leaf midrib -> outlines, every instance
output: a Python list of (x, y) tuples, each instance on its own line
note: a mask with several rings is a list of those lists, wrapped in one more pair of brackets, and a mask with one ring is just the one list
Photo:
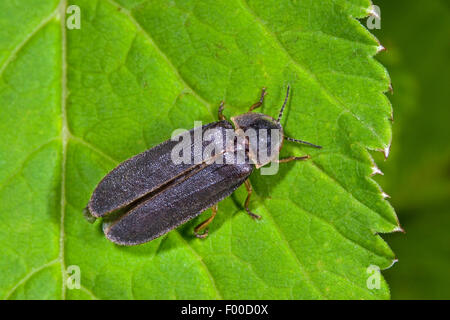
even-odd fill
[(66, 195), (66, 173), (67, 151), (67, 147), (70, 133), (67, 120), (67, 107), (66, 109), (67, 99), (67, 41), (65, 19), (67, 3), (67, 0), (61, 0), (59, 4), (59, 14), (61, 30), (61, 131), (62, 153), (61, 157), (62, 161), (61, 166), (61, 204), (60, 202), (61, 210), (60, 218), (59, 259), (61, 264), (62, 300), (66, 300), (66, 278), (65, 255), (65, 227)]

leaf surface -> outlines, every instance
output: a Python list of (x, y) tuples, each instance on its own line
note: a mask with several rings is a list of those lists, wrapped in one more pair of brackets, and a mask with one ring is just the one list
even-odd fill
[[(368, 267), (373, 264), (383, 269), (393, 264), (394, 254), (378, 234), (399, 229), (395, 213), (371, 177), (375, 165), (368, 150), (389, 150), (391, 137), (391, 105), (384, 94), (390, 82), (386, 69), (373, 59), (379, 43), (356, 19), (367, 15), (370, 2), (365, 0), (304, 1), (254, 0), (201, 1), (83, 0), (69, 2), (81, 8), (81, 29), (65, 29), (65, 1), (30, 1), (2, 2), (0, 25), (0, 133), (0, 189), (1, 229), (0, 296), (9, 299), (300, 299), (389, 299), (388, 286), (381, 277), (380, 289), (367, 289)], [(226, 100), (226, 117), (243, 113), (258, 99), (261, 88), (266, 86), (268, 93), (262, 112), (274, 116), (278, 114), (288, 83), (293, 88), (283, 123), (287, 135), (322, 145), (322, 151), (286, 143), (282, 155), (311, 155), (312, 160), (283, 165), (276, 176), (261, 176), (257, 171), (251, 179), (255, 192), (250, 207), (264, 218), (256, 223), (242, 210), (246, 193), (243, 187), (219, 205), (219, 213), (210, 229), (210, 236), (203, 241), (192, 236), (193, 227), (209, 215), (210, 211), (164, 237), (136, 247), (119, 247), (105, 239), (99, 222), (92, 226), (82, 218), (82, 211), (96, 185), (106, 173), (122, 161), (169, 138), (175, 128), (192, 128), (195, 119), (207, 123), (215, 120), (219, 101)], [(78, 265), (81, 272), (81, 289), (71, 289), (67, 268)]]

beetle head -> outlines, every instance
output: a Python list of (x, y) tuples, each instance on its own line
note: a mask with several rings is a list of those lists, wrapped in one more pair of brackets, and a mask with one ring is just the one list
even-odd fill
[[(259, 113), (254, 113), (250, 112), (231, 118), (234, 124), (237, 136), (242, 135), (248, 142), (248, 157), (255, 165), (257, 169), (273, 161), (277, 160), (284, 140), (286, 137), (286, 140), (302, 144), (308, 145), (315, 148), (321, 149), (322, 147), (305, 141), (291, 138), (284, 136), (282, 127), (280, 123), (289, 95), (290, 88), (288, 85), (285, 99), (278, 116), (277, 120), (267, 115)], [(261, 103), (266, 91), (263, 92), (260, 102)], [(252, 132), (253, 134), (253, 143), (252, 140)], [(253, 110), (253, 106), (250, 110)]]
[(259, 113), (248, 112), (244, 114), (231, 118), (236, 130), (236, 135), (244, 135), (248, 142), (248, 158), (255, 164), (256, 168), (259, 168), (276, 159), (277, 159), (283, 142), (283, 130), (281, 125), (278, 121), (267, 115)]

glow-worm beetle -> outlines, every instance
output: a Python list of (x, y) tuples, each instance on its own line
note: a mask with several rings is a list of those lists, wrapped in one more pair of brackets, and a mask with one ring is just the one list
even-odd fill
[[(265, 114), (251, 112), (262, 105), (266, 92), (263, 88), (260, 100), (249, 108), (247, 113), (231, 118), (231, 123), (223, 116), (224, 102), (220, 104), (218, 113), (219, 121), (205, 125), (187, 132), (191, 139), (198, 129), (203, 135), (209, 130), (224, 135), (227, 130), (235, 132), (238, 142), (234, 138), (231, 145), (227, 142), (220, 145), (210, 157), (202, 158), (203, 161), (175, 164), (171, 157), (173, 148), (179, 143), (173, 140), (168, 140), (123, 162), (105, 176), (95, 189), (85, 211), (86, 217), (91, 218), (104, 217), (103, 229), (107, 238), (113, 242), (122, 245), (136, 245), (150, 241), (165, 234), (171, 230), (194, 218), (207, 209), (212, 208), (212, 216), (197, 226), (194, 231), (196, 237), (203, 238), (208, 235), (207, 227), (217, 214), (217, 203), (232, 194), (240, 185), (245, 184), (248, 193), (244, 206), (248, 214), (255, 219), (261, 218), (250, 211), (249, 204), (252, 188), (248, 179), (253, 170), (274, 161), (280, 163), (298, 160), (307, 160), (309, 156), (277, 159), (284, 139), (318, 148), (322, 147), (304, 141), (285, 137), (280, 123), (289, 95), (289, 87), (277, 120)], [(191, 160), (195, 158), (196, 149), (203, 153), (206, 147), (203, 140), (198, 141), (194, 140), (191, 145), (193, 152)], [(244, 162), (239, 162), (213, 161), (228, 156), (235, 160), (239, 149), (244, 155)], [(256, 144), (245, 134), (250, 128), (256, 132)], [(259, 134), (262, 130), (278, 132), (276, 138)], [(263, 148), (272, 152), (262, 159), (259, 152)]]

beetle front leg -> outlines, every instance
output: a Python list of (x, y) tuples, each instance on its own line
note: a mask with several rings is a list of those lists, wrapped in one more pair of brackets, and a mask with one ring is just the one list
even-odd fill
[(225, 120), (226, 120), (225, 116), (223, 115), (224, 105), (225, 104), (222, 100), (219, 106), (218, 113), (218, 118), (220, 121)]
[(258, 108), (263, 104), (265, 95), (267, 94), (265, 88), (263, 88), (261, 94), (260, 100), (256, 103), (254, 104), (250, 107), (249, 112), (253, 111), (254, 109)]
[(244, 206), (246, 211), (252, 218), (257, 219), (261, 219), (261, 216), (258, 215), (250, 211), (249, 206), (250, 200), (253, 190), (250, 183), (249, 179), (247, 179), (244, 183), (248, 193)]
[(282, 159), (276, 160), (274, 160), (275, 162), (280, 163), (287, 163), (293, 161), (302, 161), (307, 160), (311, 158), (308, 154), (307, 156), (300, 157), (296, 157), (294, 156)]
[[(211, 206), (212, 212), (212, 213), (211, 217), (201, 223), (194, 229), (194, 233), (197, 238), (201, 238), (202, 239), (207, 237), (209, 232), (207, 228), (206, 227), (212, 222), (215, 217), (217, 213), (218, 208), (218, 204), (215, 204), (212, 208)], [(203, 230), (204, 230), (204, 229), (206, 230), (202, 233), (198, 233)]]

